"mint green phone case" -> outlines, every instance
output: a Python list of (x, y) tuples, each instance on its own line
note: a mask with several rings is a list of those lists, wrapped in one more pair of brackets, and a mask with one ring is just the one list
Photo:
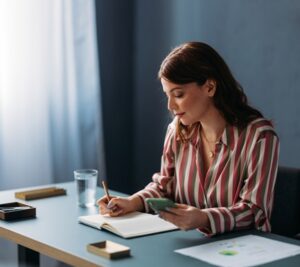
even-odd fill
[(175, 207), (175, 203), (171, 200), (166, 198), (147, 198), (146, 201), (149, 206), (155, 211), (157, 212), (159, 211), (166, 210), (166, 208), (173, 207)]

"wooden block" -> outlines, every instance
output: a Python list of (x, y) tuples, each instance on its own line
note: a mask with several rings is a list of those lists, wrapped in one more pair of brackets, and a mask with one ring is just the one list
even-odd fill
[(32, 190), (17, 192), (15, 193), (15, 197), (21, 199), (25, 200), (29, 200), (43, 198), (51, 197), (53, 196), (66, 195), (66, 190), (61, 188), (51, 187), (47, 187), (49, 188), (44, 188)]
[(110, 259), (114, 259), (122, 257), (130, 256), (130, 248), (120, 244), (107, 240), (96, 243), (88, 244), (86, 249), (90, 252), (103, 257)]

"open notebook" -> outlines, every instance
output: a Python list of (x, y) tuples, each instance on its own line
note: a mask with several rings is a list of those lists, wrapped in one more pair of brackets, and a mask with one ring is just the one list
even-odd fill
[(145, 213), (137, 212), (132, 213), (118, 217), (112, 217), (105, 215), (96, 214), (96, 215), (81, 216), (78, 218), (79, 222), (99, 229), (105, 229), (120, 236), (124, 238), (128, 238), (145, 235), (174, 230), (179, 228), (173, 224), (165, 221), (157, 216), (159, 215), (153, 215)]

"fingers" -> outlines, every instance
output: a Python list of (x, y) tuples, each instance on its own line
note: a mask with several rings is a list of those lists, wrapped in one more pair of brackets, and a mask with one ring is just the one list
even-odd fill
[(106, 197), (102, 197), (98, 202), (99, 206), (99, 211), (102, 215), (107, 214), (112, 217), (120, 216), (121, 215), (126, 213), (127, 212), (123, 209), (126, 207), (125, 203), (126, 199), (118, 197), (112, 197), (110, 201), (108, 202)]
[(176, 222), (176, 218), (177, 220), (178, 216), (172, 213), (163, 211), (160, 211), (159, 213), (159, 217), (161, 217), (161, 218), (174, 224), (177, 225)]
[(109, 215), (112, 217), (116, 217), (121, 215), (125, 212), (123, 211), (125, 210), (117, 208), (115, 209), (110, 211)]
[(210, 223), (208, 217), (205, 212), (204, 212), (197, 208), (191, 206), (183, 205), (184, 206), (178, 205), (178, 207), (170, 209), (170, 212), (160, 212), (160, 217), (174, 224), (180, 228), (181, 230), (185, 230), (195, 229), (201, 227), (210, 227)]
[(109, 214), (111, 211), (105, 207), (101, 206), (99, 206), (99, 213), (102, 215)]
[(191, 217), (193, 217), (193, 208), (190, 206), (183, 204), (176, 204), (176, 207), (172, 208), (168, 208), (168, 209), (169, 210), (160, 212), (159, 214), (161, 218), (170, 222), (179, 227), (180, 229), (185, 231), (191, 229), (195, 228), (191, 223)]
[(189, 207), (188, 205), (182, 204), (176, 204), (176, 207), (171, 208), (167, 208), (166, 211), (170, 213), (172, 213), (178, 215), (183, 215), (183, 214)]
[(111, 210), (115, 209), (118, 205), (119, 204), (120, 206), (120, 201), (121, 201), (118, 197), (114, 197), (116, 198), (112, 198), (109, 202), (108, 201), (107, 208)]
[(191, 207), (185, 204), (182, 204), (176, 203), (176, 208), (189, 209), (187, 208)]
[[(98, 207), (99, 205), (99, 210), (100, 214), (105, 215), (103, 214), (108, 214), (112, 211), (111, 210), (108, 206), (109, 203), (107, 198), (108, 197), (104, 196), (97, 200)], [(111, 197), (111, 201), (112, 200), (116, 197)]]
[(185, 221), (186, 221), (184, 216), (179, 215), (168, 212), (163, 212), (163, 211), (159, 213), (159, 216), (163, 219), (172, 223), (177, 226), (182, 230), (186, 231), (190, 229), (188, 225), (187, 225)]
[(104, 195), (104, 197), (100, 198), (97, 202), (99, 206), (99, 211), (101, 215), (107, 214), (113, 217), (124, 215), (128, 213), (136, 210), (133, 200), (125, 197), (112, 197), (110, 201), (107, 201), (107, 199)]
[[(105, 196), (101, 197), (101, 198), (97, 200), (97, 204), (99, 205), (103, 205), (103, 204), (107, 205), (108, 201), (107, 197)], [(111, 199), (116, 198), (113, 196), (111, 196)]]

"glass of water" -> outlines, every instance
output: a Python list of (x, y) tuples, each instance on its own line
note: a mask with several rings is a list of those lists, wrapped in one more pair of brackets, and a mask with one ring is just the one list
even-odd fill
[(96, 199), (97, 179), (98, 175), (98, 171), (94, 169), (80, 169), (74, 171), (74, 176), (77, 189), (77, 201), (79, 206), (84, 207), (90, 207), (95, 205)]

